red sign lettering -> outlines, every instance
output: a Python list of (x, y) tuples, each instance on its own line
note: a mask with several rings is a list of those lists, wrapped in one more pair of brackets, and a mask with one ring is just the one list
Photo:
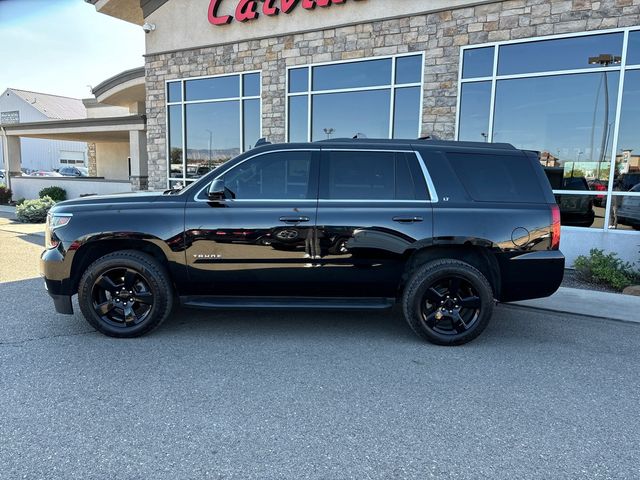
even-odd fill
[(208, 11), (208, 19), (211, 24), (216, 25), (225, 25), (231, 23), (234, 19), (240, 22), (246, 22), (258, 18), (259, 14), (259, 2), (263, 2), (262, 13), (267, 16), (276, 16), (281, 12), (287, 14), (291, 13), (299, 3), (303, 9), (309, 10), (313, 10), (316, 6), (324, 8), (329, 7), (334, 4), (344, 4), (347, 0), (242, 0), (238, 0), (234, 15), (219, 15), (218, 10), (223, 0), (210, 0)]

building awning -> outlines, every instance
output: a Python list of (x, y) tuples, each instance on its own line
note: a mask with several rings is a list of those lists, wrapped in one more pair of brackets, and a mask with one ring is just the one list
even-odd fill
[(5, 131), (7, 136), (11, 136), (74, 141), (87, 142), (128, 142), (132, 131), (145, 131), (146, 117), (142, 115), (130, 115), (122, 117), (108, 117), (26, 123), (7, 125), (0, 125)]

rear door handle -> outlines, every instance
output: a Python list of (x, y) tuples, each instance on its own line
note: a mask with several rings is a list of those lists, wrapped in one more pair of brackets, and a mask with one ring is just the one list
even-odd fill
[(393, 217), (393, 221), (401, 223), (409, 223), (422, 222), (423, 218), (420, 216), (395, 216), (397, 217)]
[(298, 223), (307, 222), (310, 220), (309, 217), (303, 216), (290, 216), (292, 217), (286, 216), (284, 216), (279, 218), (280, 221), (286, 223)]

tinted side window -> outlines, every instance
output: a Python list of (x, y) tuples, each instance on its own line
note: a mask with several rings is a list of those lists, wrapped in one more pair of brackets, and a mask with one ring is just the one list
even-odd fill
[(537, 203), (545, 201), (545, 197), (529, 159), (523, 155), (492, 155), (469, 153), (448, 153), (447, 156), (454, 171), (473, 200), (477, 201), (527, 203)]
[(312, 152), (292, 151), (290, 152), (277, 152), (264, 154), (242, 163), (224, 175), (225, 186), (228, 190), (231, 197), (237, 199), (305, 199), (316, 198), (315, 193), (310, 191), (312, 183)]
[(396, 199), (409, 200), (427, 200), (428, 196), (426, 184), (415, 155), (409, 154), (390, 152), (356, 151), (347, 151), (341, 152), (331, 151), (326, 153), (325, 161), (323, 165), (323, 176), (321, 198), (340, 200), (392, 200)]

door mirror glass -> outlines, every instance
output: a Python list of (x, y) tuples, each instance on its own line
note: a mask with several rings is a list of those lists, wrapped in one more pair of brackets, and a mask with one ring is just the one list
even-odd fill
[(211, 200), (223, 200), (225, 197), (225, 183), (223, 179), (214, 179), (209, 187), (208, 194), (208, 198)]

